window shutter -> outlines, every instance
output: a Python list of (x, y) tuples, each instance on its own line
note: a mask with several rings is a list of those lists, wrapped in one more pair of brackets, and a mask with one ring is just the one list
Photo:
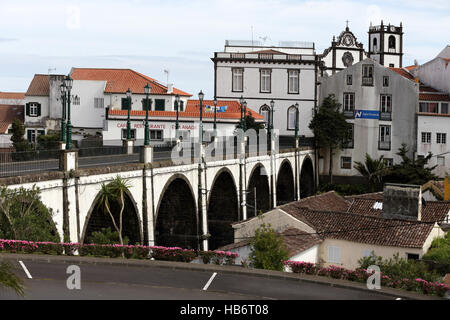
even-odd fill
[(41, 103), (37, 104), (37, 115), (38, 117), (41, 116), (41, 104), (39, 104)]
[(31, 137), (32, 131), (31, 130), (27, 130), (27, 138), (28, 142), (33, 142), (31, 141)]
[(26, 103), (26, 115), (29, 116), (30, 116), (30, 103)]

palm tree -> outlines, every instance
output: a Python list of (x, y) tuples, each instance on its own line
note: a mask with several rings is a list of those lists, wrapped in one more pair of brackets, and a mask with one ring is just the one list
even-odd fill
[(0, 262), (0, 287), (4, 287), (9, 288), (15, 291), (17, 295), (24, 296), (24, 292), (23, 281), (11, 270), (12, 268), (11, 264), (6, 262)]
[[(122, 233), (123, 229), (123, 212), (125, 208), (125, 193), (129, 192), (129, 189), (131, 186), (127, 180), (117, 176), (111, 183), (107, 185), (103, 183), (101, 187), (99, 200), (98, 205), (106, 213), (110, 216), (113, 225), (119, 237), (120, 244), (123, 245), (123, 237)], [(111, 210), (111, 204), (115, 204), (113, 203), (118, 203), (120, 206), (119, 219), (117, 222)]]
[(373, 159), (367, 152), (365, 158), (365, 163), (359, 162), (355, 162), (354, 168), (362, 175), (368, 179), (369, 185), (372, 193), (376, 190), (380, 190), (382, 186), (383, 180), (383, 176), (387, 173), (388, 169), (384, 161), (384, 155), (381, 156), (377, 159)]

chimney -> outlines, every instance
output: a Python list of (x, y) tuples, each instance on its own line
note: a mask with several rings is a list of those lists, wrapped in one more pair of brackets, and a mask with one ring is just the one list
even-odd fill
[(167, 93), (169, 94), (173, 93), (173, 84), (167, 84)]
[(385, 184), (383, 192), (383, 218), (390, 219), (416, 220), (417, 221), (421, 221), (422, 197), (421, 186), (416, 185), (396, 184)]

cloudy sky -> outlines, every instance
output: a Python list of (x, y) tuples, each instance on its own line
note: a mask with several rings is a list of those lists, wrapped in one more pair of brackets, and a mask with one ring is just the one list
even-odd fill
[(0, 0), (0, 91), (26, 91), (30, 81), (35, 73), (47, 74), (50, 68), (52, 73), (67, 74), (71, 67), (131, 68), (164, 82), (168, 81), (164, 70), (169, 69), (169, 81), (179, 88), (195, 95), (201, 88), (209, 99), (213, 94), (213, 64), (210, 59), (215, 51), (222, 51), (226, 39), (251, 40), (252, 34), (255, 40), (267, 37), (266, 44), (275, 44), (281, 41), (314, 41), (319, 54), (330, 45), (333, 35), (338, 35), (345, 27), (345, 21), (349, 20), (350, 28), (367, 50), (367, 33), (370, 23), (378, 24), (382, 21), (396, 25), (402, 22), (404, 29), (404, 65), (410, 65), (416, 59), (421, 63), (433, 58), (450, 42), (450, 0), (379, 0), (375, 1), (337, 0), (196, 0), (192, 1), (170, 0), (38, 0)]

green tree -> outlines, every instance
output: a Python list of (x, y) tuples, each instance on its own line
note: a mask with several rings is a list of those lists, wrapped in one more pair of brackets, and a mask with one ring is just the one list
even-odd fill
[(16, 152), (27, 151), (31, 151), (32, 147), (30, 143), (24, 138), (25, 132), (25, 128), (22, 122), (18, 119), (14, 119), (11, 130), (12, 131), (12, 135), (10, 139)]
[[(92, 232), (88, 239), (88, 243), (99, 244), (120, 244), (120, 240), (119, 235), (117, 231), (112, 231), (109, 227), (107, 228), (103, 228), (99, 231)], [(123, 239), (123, 244), (126, 245), (129, 243), (129, 239), (125, 236)]]
[(15, 190), (9, 189), (4, 186), (0, 188), (0, 237), (8, 239), (36, 241), (48, 241), (59, 242), (60, 238), (53, 223), (53, 213), (52, 209), (48, 208), (41, 202), (39, 189), (34, 187), (31, 189), (20, 188)]
[(12, 270), (13, 269), (11, 264), (7, 262), (0, 262), (0, 287), (10, 288), (11, 289), (21, 296), (24, 296), (24, 291), (23, 280), (16, 275)]
[(431, 152), (425, 157), (414, 160), (408, 156), (409, 149), (408, 149), (406, 144), (402, 144), (397, 153), (402, 159), (401, 163), (395, 165), (391, 167), (389, 171), (385, 177), (385, 182), (409, 184), (422, 185), (427, 182), (431, 180), (436, 180), (437, 176), (432, 172), (437, 166), (427, 167), (427, 165), (432, 156)]
[(334, 94), (329, 94), (324, 100), (318, 111), (314, 116), (309, 125), (309, 127), (313, 132), (315, 136), (318, 148), (329, 148), (329, 171), (330, 183), (333, 183), (332, 177), (333, 163), (333, 150), (344, 148), (352, 137), (350, 135), (351, 124), (347, 122), (343, 112), (341, 110), (341, 105), (335, 98)]
[[(258, 133), (260, 129), (264, 129), (264, 125), (265, 124), (256, 122), (255, 118), (254, 118), (250, 112), (247, 112), (247, 116), (245, 118), (245, 124), (246, 130), (251, 129), (253, 129)], [(242, 129), (242, 123), (240, 122), (236, 125), (236, 129)]]
[[(107, 185), (103, 183), (100, 192), (100, 196), (98, 204), (99, 208), (106, 214), (108, 214), (117, 233), (119, 238), (119, 242), (122, 246), (124, 244), (123, 233), (123, 214), (125, 207), (125, 193), (129, 192), (129, 189), (131, 186), (127, 180), (117, 176), (112, 182)], [(117, 204), (119, 207), (118, 219), (115, 218), (113, 212), (113, 208), (116, 208)]]
[(251, 241), (251, 246), (252, 248), (249, 257), (250, 265), (255, 268), (273, 270), (283, 271), (284, 266), (283, 262), (289, 258), (289, 255), (283, 240), (282, 236), (277, 235), (271, 226), (262, 223), (255, 232), (255, 236)]
[(39, 149), (44, 150), (50, 150), (59, 149), (60, 137), (58, 134), (47, 134), (45, 135), (40, 135), (37, 137), (38, 147)]
[(367, 152), (365, 158), (365, 163), (359, 162), (355, 162), (354, 168), (362, 175), (368, 179), (369, 185), (371, 192), (378, 191), (382, 190), (383, 184), (383, 176), (388, 173), (388, 169), (384, 161), (384, 156), (381, 156), (377, 159), (371, 158)]

